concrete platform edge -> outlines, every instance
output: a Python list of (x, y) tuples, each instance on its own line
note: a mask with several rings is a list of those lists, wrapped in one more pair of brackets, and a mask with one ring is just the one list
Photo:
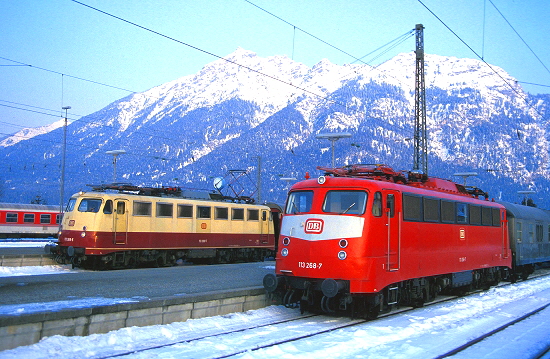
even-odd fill
[(0, 350), (5, 350), (36, 343), (43, 338), (54, 335), (73, 336), (82, 336), (105, 333), (125, 327), (164, 324), (218, 315), (222, 315), (262, 308), (273, 304), (262, 286), (243, 289), (220, 291), (152, 299), (129, 303), (89, 308), (60, 310), (61, 311), (26, 314), (14, 316), (0, 316)]

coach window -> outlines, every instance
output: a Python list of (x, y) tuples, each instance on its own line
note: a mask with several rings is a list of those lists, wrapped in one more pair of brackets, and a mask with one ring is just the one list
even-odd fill
[(291, 192), (289, 195), (285, 212), (287, 214), (294, 214), (306, 212), (309, 212), (311, 209), (313, 197), (313, 191), (297, 191), (295, 192)]
[(136, 216), (151, 216), (152, 214), (152, 203), (148, 202), (134, 201), (133, 204), (133, 215)]
[(382, 196), (380, 192), (376, 192), (374, 195), (373, 203), (372, 208), (372, 214), (377, 217), (380, 217), (382, 214)]
[(418, 196), (409, 195), (403, 194), (403, 214), (404, 220), (411, 221), (422, 221), (422, 197)]
[(244, 220), (244, 209), (242, 208), (232, 208), (232, 220)]
[(211, 207), (207, 206), (197, 206), (197, 218), (202, 219), (210, 219), (211, 217)]
[(367, 193), (363, 191), (328, 191), (322, 208), (324, 212), (342, 214), (352, 214), (359, 215), (364, 214), (367, 200)]
[(228, 208), (226, 207), (216, 207), (215, 210), (215, 219), (226, 220), (228, 219)]
[(177, 217), (180, 218), (192, 218), (193, 216), (193, 206), (191, 205), (178, 204), (177, 209)]
[(536, 238), (537, 242), (543, 242), (544, 233), (543, 230), (543, 225), (539, 224), (537, 224), (536, 227)]
[(528, 225), (529, 230), (528, 235), (529, 243), (534, 243), (535, 231), (535, 226), (534, 224), (530, 224)]
[(79, 205), (78, 210), (80, 212), (90, 212), (97, 213), (102, 203), (102, 199), (83, 198), (85, 199), (82, 199)]
[(50, 224), (51, 220), (51, 215), (49, 214), (41, 214), (40, 217), (40, 223), (43, 224)]
[(482, 207), (482, 225), (487, 226), (492, 226), (492, 208), (488, 207)]
[(468, 222), (468, 205), (464, 203), (457, 203), (456, 206), (456, 222), (460, 224), (467, 224)]
[(423, 207), (424, 221), (429, 222), (439, 222), (440, 220), (440, 208), (439, 201), (438, 199), (428, 198), (423, 198)]
[(255, 209), (248, 209), (248, 220), (251, 221), (258, 221), (259, 219), (259, 210)]
[(17, 223), (18, 221), (18, 214), (16, 213), (6, 213), (6, 223)]
[(111, 200), (107, 200), (104, 206), (103, 211), (104, 214), (112, 214), (113, 208), (113, 201)]
[(522, 241), (522, 237), (523, 229), (522, 222), (516, 221), (516, 239), (518, 243), (521, 243)]
[(159, 217), (170, 217), (170, 219), (173, 215), (173, 204), (169, 203), (164, 203), (158, 202), (156, 205), (156, 216)]
[(456, 215), (456, 209), (455, 204), (454, 202), (442, 200), (441, 203), (441, 221), (444, 223), (455, 223)]
[(61, 214), (57, 214), (56, 217), (56, 224), (59, 224), (61, 221), (62, 216)]
[(24, 223), (34, 223), (35, 219), (35, 215), (34, 214), (30, 214), (26, 213), (24, 215)]

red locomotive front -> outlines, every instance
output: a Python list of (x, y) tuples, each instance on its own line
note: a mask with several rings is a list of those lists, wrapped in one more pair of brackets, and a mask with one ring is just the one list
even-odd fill
[(288, 305), (300, 304), (302, 310), (347, 311), (354, 315), (371, 316), (396, 304), (420, 305), (445, 290), (487, 286), (498, 282), (512, 264), (507, 239), (506, 224), (503, 207), (497, 203), (477, 198), (450, 181), (424, 178), (412, 181), (386, 167), (375, 166), (371, 168), (361, 168), (360, 174), (336, 172), (334, 177), (325, 176), (296, 183), (289, 193), (283, 218), (276, 261), (276, 273), (265, 277), (264, 285), (268, 291), (284, 291), (284, 303)]

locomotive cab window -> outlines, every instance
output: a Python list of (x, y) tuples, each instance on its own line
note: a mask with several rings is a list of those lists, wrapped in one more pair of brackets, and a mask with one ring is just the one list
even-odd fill
[(367, 193), (363, 191), (330, 191), (327, 192), (323, 206), (323, 211), (328, 213), (347, 214), (351, 214), (360, 215), (364, 213), (367, 200)]
[(72, 212), (75, 206), (76, 202), (76, 198), (70, 198), (70, 199), (65, 210), (65, 212)]
[(287, 205), (285, 211), (286, 214), (294, 214), (306, 212), (309, 212), (311, 209), (313, 197), (313, 191), (297, 191), (289, 194)]
[(97, 213), (102, 203), (102, 199), (87, 198), (83, 198), (85, 199), (82, 199), (78, 207), (78, 211), (81, 212), (88, 212)]
[(113, 201), (111, 200), (107, 200), (104, 206), (103, 211), (104, 214), (112, 214), (113, 208)]

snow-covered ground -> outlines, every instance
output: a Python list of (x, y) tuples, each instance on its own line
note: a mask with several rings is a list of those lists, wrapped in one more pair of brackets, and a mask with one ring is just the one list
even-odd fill
[[(255, 358), (393, 358), (432, 358), (476, 336), (500, 325), (502, 320), (519, 317), (544, 303), (550, 302), (550, 277), (541, 277), (532, 280), (495, 288), (448, 302), (444, 302), (386, 318), (267, 348), (238, 354), (236, 358), (250, 359)], [(232, 328), (252, 327), (271, 318), (293, 316), (298, 310), (274, 305), (263, 309), (210, 318), (196, 319), (165, 325), (124, 328), (104, 334), (96, 334), (84, 337), (53, 336), (42, 339), (39, 343), (0, 352), (0, 358), (94, 358), (182, 341), (199, 335), (220, 333)], [(306, 329), (307, 325), (289, 324), (265, 326), (260, 329), (240, 332), (230, 336), (212, 337), (193, 342), (179, 344), (150, 351), (131, 354), (126, 357), (143, 358), (208, 358), (221, 356), (238, 348), (254, 348), (267, 341), (283, 338)], [(456, 355), (457, 358), (529, 358), (550, 346), (550, 308), (546, 308), (526, 321), (514, 325), (510, 329), (489, 338), (476, 347)], [(34, 267), (29, 273), (13, 272), (5, 275), (21, 275), (40, 274), (40, 267)], [(338, 318), (325, 317), (312, 326), (331, 324)], [(49, 310), (56, 310), (54, 303), (41, 303), (50, 306)], [(58, 303), (59, 309), (66, 308), (67, 303)], [(51, 272), (53, 268), (44, 268), (45, 273)], [(72, 272), (61, 267), (58, 271)], [(5, 313), (0, 305), (0, 312)]]

